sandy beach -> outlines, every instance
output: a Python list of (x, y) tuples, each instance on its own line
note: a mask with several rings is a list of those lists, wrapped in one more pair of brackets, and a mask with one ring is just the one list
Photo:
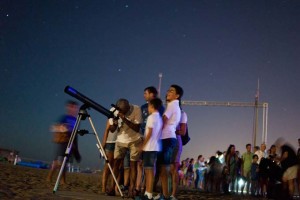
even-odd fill
[[(53, 190), (56, 178), (50, 183), (45, 181), (48, 171), (47, 169), (40, 169), (14, 165), (2, 162), (4, 163), (0, 163), (0, 199), (66, 199), (66, 200), (73, 199), (91, 199), (89, 200), (99, 199), (104, 200), (123, 199), (119, 196), (113, 197), (107, 196), (101, 193), (101, 186), (99, 182), (101, 175), (100, 173), (67, 173), (67, 184), (65, 185), (59, 186), (58, 190), (53, 194)], [(249, 199), (260, 199), (248, 196), (230, 195), (226, 195), (210, 193), (207, 193), (192, 189), (186, 189), (180, 188), (178, 194), (178, 199), (190, 200), (195, 199), (220, 199), (224, 200), (235, 199), (233, 200), (242, 199), (244, 200)]]

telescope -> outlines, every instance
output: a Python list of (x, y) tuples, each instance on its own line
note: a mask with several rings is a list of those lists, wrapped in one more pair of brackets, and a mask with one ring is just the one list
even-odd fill
[[(104, 150), (94, 126), (92, 120), (90, 116), (87, 112), (86, 109), (91, 107), (92, 108), (109, 118), (117, 118), (117, 107), (113, 107), (111, 111), (107, 109), (90, 99), (73, 88), (69, 86), (65, 86), (64, 92), (84, 103), (80, 108), (74, 127), (72, 131), (64, 157), (55, 185), (53, 191), (54, 194), (57, 190), (59, 182), (65, 167), (66, 162), (70, 154), (74, 140), (77, 134), (81, 135), (82, 136), (89, 133), (87, 130), (78, 130), (79, 125), (81, 120), (83, 120), (87, 117), (88, 118), (97, 140), (97, 144), (96, 145), (101, 155), (104, 157), (109, 168), (113, 178), (120, 193), (123, 198), (123, 194), (116, 178), (114, 174)], [(116, 117), (113, 116), (116, 115)]]
[(79, 92), (73, 88), (69, 86), (66, 86), (64, 90), (64, 92), (75, 98), (80, 101), (84, 103), (84, 105), (86, 108), (90, 107), (101, 113), (107, 117), (108, 118), (114, 118), (114, 113), (100, 105), (84, 95)]

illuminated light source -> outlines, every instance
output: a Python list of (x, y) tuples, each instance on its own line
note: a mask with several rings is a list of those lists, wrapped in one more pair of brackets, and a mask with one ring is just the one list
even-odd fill
[(244, 182), (243, 178), (241, 178), (238, 180), (238, 184), (240, 187), (244, 185), (245, 184), (245, 180)]

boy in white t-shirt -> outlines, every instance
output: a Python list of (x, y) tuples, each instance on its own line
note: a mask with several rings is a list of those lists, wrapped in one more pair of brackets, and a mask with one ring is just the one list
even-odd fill
[(163, 122), (162, 123), (162, 118), (160, 115), (159, 111), (158, 111), (162, 105), (162, 101), (158, 98), (153, 98), (155, 99), (150, 100), (148, 104), (148, 111), (150, 114), (147, 119), (145, 131), (144, 135), (144, 139), (142, 147), (143, 152), (142, 153), (144, 169), (145, 169), (146, 188), (145, 195), (141, 198), (146, 200), (148, 199), (152, 199), (153, 185), (155, 174), (155, 169), (157, 157), (157, 152), (161, 150), (160, 140)]

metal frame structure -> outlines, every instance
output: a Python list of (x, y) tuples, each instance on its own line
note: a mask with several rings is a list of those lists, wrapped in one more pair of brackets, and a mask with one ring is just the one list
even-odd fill
[[(211, 106), (232, 107), (253, 107), (254, 109), (253, 134), (253, 147), (256, 146), (256, 140), (258, 125), (258, 113), (259, 115), (258, 109), (262, 108), (263, 110), (262, 119), (263, 117), (262, 126), (262, 143), (267, 143), (268, 120), (268, 103), (264, 102), (263, 103), (259, 103), (259, 80), (258, 78), (257, 92), (256, 90), (255, 101), (253, 102), (227, 102), (207, 101), (198, 101), (182, 100), (181, 103), (182, 105), (193, 106)], [(160, 97), (161, 90), (162, 78), (163, 77), (162, 73), (157, 74), (159, 78), (158, 91), (158, 97)]]
[(257, 102), (259, 101), (251, 102), (227, 102), (207, 101), (194, 101), (185, 100), (181, 101), (182, 105), (193, 106), (212, 106), (231, 107), (253, 107), (255, 110), (254, 120), (253, 127), (253, 146), (256, 146), (256, 140), (258, 121), (258, 109), (262, 108), (263, 110), (262, 119), (263, 117), (262, 126), (262, 143), (267, 143), (268, 120), (268, 103), (265, 102), (261, 103)]

